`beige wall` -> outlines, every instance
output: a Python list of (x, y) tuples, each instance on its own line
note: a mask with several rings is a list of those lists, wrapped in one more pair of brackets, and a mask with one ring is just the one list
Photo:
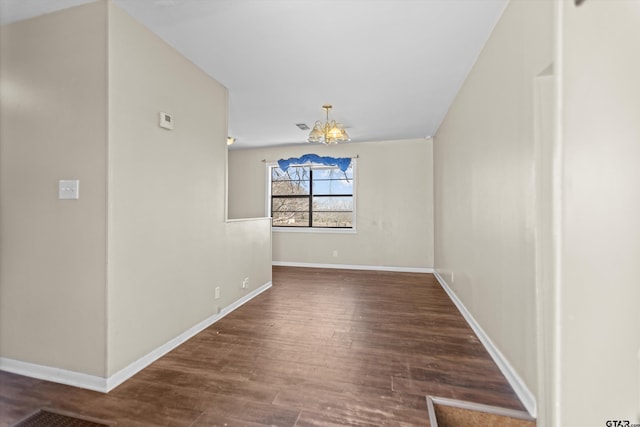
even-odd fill
[[(106, 9), (102, 2), (5, 26), (0, 29), (0, 158), (0, 357), (103, 376), (105, 372), (106, 336), (105, 296), (106, 292), (106, 227), (107, 107)], [(80, 200), (57, 200), (59, 179), (80, 179)]]
[[(135, 360), (238, 299), (249, 291), (270, 281), (270, 223), (265, 220), (257, 226), (242, 223), (225, 225), (225, 203), (227, 90), (115, 6), (110, 6), (109, 11), (109, 296), (109, 375), (113, 374)], [(161, 110), (174, 116), (175, 129), (170, 131), (158, 127), (158, 114)], [(229, 249), (238, 246), (243, 250), (234, 252), (238, 258), (228, 259)], [(241, 289), (243, 277), (250, 277), (251, 289)], [(214, 289), (221, 287), (221, 299), (214, 301)]]
[(534, 117), (534, 80), (553, 62), (553, 3), (542, 1), (512, 1), (506, 9), (438, 131), (434, 141), (435, 195), (435, 265), (438, 272), (459, 298), (533, 394), (537, 394), (536, 281), (536, 232), (535, 179), (536, 155)]
[[(1, 37), (1, 191), (0, 358), (50, 367), (48, 377), (56, 379), (56, 368), (107, 379), (226, 307), (232, 305), (271, 280), (271, 234), (269, 219), (226, 222), (227, 90), (109, 2), (103, 1), (3, 27)], [(80, 179), (80, 200), (57, 201), (57, 180)], [(157, 125), (160, 110), (174, 115), (175, 129), (168, 132)], [(214, 288), (220, 287), (220, 299), (214, 299)], [(243, 290), (242, 279), (249, 278), (249, 287)]]
[(561, 92), (563, 107), (561, 135), (562, 139), (562, 272), (560, 286), (560, 376), (555, 380), (560, 390), (558, 426), (605, 425), (606, 420), (628, 420), (632, 423), (640, 423), (640, 376), (638, 359), (640, 346), (640, 186), (640, 79), (640, 1), (601, 1), (591, 0), (576, 8), (573, 1), (564, 1), (562, 13), (562, 43)]
[(538, 385), (537, 398), (539, 426), (551, 425), (548, 421), (552, 415), (556, 399), (553, 383), (550, 379), (554, 372), (556, 343), (555, 339), (556, 321), (555, 303), (557, 266), (556, 262), (557, 248), (557, 231), (555, 221), (557, 200), (555, 168), (557, 164), (557, 140), (555, 136), (557, 121), (556, 101), (557, 79), (554, 73), (555, 67), (550, 67), (535, 79), (534, 88), (535, 178), (536, 221), (535, 232), (535, 259), (537, 351), (537, 381)]
[[(554, 3), (512, 0), (434, 140), (436, 268), (538, 397), (540, 426), (604, 425), (608, 419), (640, 422), (640, 317), (637, 307), (640, 296), (637, 280), (640, 272), (640, 200), (636, 184), (640, 179), (636, 160), (640, 157), (640, 82), (640, 59), (632, 53), (640, 50), (640, 4), (635, 1), (587, 1), (578, 8), (572, 0)], [(546, 68), (552, 55), (556, 64)]]
[[(273, 232), (273, 261), (288, 263), (333, 264), (414, 268), (433, 268), (432, 141), (423, 139), (358, 143), (347, 143), (329, 147), (309, 144), (286, 147), (229, 151), (229, 217), (234, 218), (265, 216), (267, 177), (264, 159), (271, 161), (313, 153), (324, 156), (347, 157), (361, 156), (356, 160), (357, 196), (357, 234)], [(338, 250), (338, 257), (333, 256), (333, 250)]]

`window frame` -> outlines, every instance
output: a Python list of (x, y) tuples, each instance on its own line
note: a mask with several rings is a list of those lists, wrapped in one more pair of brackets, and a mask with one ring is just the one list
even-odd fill
[[(302, 227), (272, 226), (272, 231), (278, 232), (326, 233), (349, 234), (356, 234), (356, 220), (357, 216), (356, 212), (357, 190), (357, 174), (356, 159), (352, 158), (350, 167), (352, 168), (353, 176), (353, 190), (351, 195), (353, 208), (352, 211), (352, 227), (322, 227), (304, 226)], [(266, 168), (266, 192), (265, 208), (266, 216), (272, 218), (272, 214), (271, 210), (272, 206), (272, 168), (279, 168), (278, 162), (265, 162)], [(294, 164), (289, 167), (307, 167), (319, 169), (335, 168), (335, 167), (314, 163), (307, 163), (303, 164)], [(313, 194), (308, 195), (310, 203), (310, 212), (312, 212)], [(321, 194), (317, 197), (327, 197), (328, 195)], [(342, 195), (331, 195), (335, 197), (339, 197)], [(310, 217), (310, 222), (312, 221), (312, 217)]]

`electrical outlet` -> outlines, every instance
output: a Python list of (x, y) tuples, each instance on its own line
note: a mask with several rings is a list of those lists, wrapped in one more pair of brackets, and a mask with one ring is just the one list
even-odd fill
[(214, 291), (214, 299), (219, 299), (220, 297), (220, 291), (221, 293), (220, 287), (216, 287)]
[(333, 252), (333, 257), (337, 257), (338, 255), (338, 251), (334, 249)]
[(59, 184), (58, 199), (79, 199), (79, 180), (60, 180), (58, 186)]
[(451, 276), (451, 280), (452, 284), (455, 283), (454, 273), (452, 271)]
[(248, 288), (249, 283), (249, 279), (248, 277), (244, 279), (242, 283), (242, 288), (244, 289)]

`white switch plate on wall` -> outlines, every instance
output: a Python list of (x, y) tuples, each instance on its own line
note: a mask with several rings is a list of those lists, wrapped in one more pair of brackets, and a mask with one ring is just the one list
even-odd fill
[(160, 117), (159, 126), (166, 129), (171, 130), (174, 128), (173, 116), (170, 114), (164, 112), (160, 112), (159, 115)]
[(61, 199), (67, 199), (67, 200), (71, 199), (75, 200), (79, 199), (79, 180), (59, 180), (59, 193), (58, 198)]

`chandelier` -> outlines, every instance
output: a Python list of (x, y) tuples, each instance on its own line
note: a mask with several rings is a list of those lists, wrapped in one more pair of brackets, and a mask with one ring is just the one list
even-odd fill
[(314, 126), (309, 135), (308, 142), (314, 143), (335, 144), (339, 142), (345, 142), (350, 141), (349, 137), (341, 123), (338, 123), (334, 120), (329, 121), (329, 111), (332, 107), (332, 105), (323, 105), (322, 107), (326, 112), (326, 121), (323, 123), (319, 120), (315, 122)]

